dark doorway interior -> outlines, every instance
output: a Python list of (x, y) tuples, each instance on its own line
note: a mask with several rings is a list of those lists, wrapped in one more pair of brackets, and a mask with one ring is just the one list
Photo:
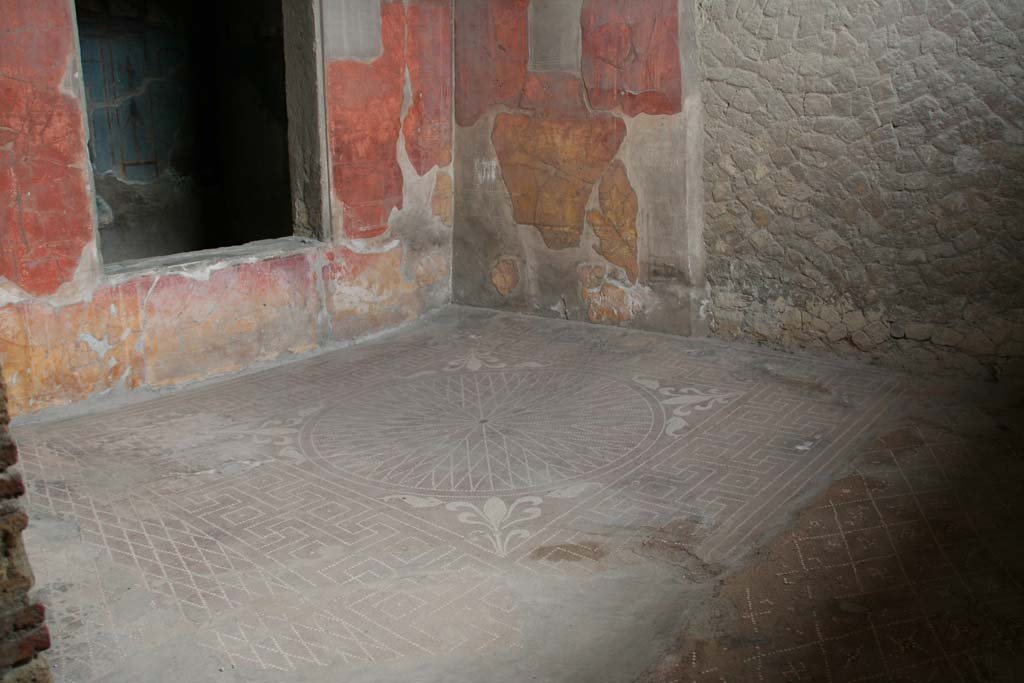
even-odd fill
[(101, 249), (106, 263), (233, 245), (292, 234), (291, 221), (281, 0), (218, 0), (210, 3), (191, 0), (78, 0), (77, 7), (90, 132), (90, 152), (96, 178)]

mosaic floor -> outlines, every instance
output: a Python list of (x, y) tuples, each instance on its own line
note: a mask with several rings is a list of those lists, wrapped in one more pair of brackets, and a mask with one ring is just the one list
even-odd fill
[[(833, 476), (858, 462), (883, 424), (905, 410), (910, 392), (894, 373), (820, 358), (455, 307), (397, 334), (348, 349), (99, 413), (15, 428), (29, 490), (29, 547), (55, 643), (49, 656), (58, 680), (237, 681), (634, 681), (668, 648), (689, 646), (675, 637), (725, 576), (740, 576), (754, 546), (769, 541), (829, 486)], [(674, 660), (661, 664), (660, 680), (697, 680), (695, 670), (675, 678)], [(835, 529), (808, 536), (812, 548), (837, 542)], [(779, 564), (779, 572), (804, 571), (809, 551), (802, 544), (800, 566)], [(854, 680), (812, 676), (761, 680)], [(745, 674), (699, 680), (758, 680)]]
[(964, 402), (942, 391), (938, 396), (910, 390), (903, 395), (914, 405), (912, 413), (863, 447), (849, 471), (799, 514), (797, 520), (724, 580), (681, 633), (671, 653), (641, 681), (648, 683), (743, 681), (822, 681), (1007, 682), (1024, 680), (1024, 509), (1024, 424), (1020, 394), (1007, 404), (977, 395)]

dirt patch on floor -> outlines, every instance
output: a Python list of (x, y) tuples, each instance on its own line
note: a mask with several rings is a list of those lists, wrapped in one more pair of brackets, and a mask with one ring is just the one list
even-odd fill
[(688, 581), (701, 582), (710, 580), (722, 573), (723, 568), (712, 563), (708, 563), (694, 551), (704, 536), (699, 524), (688, 520), (680, 520), (658, 528), (650, 529), (646, 537), (637, 544), (634, 552), (643, 557), (669, 563), (681, 568)]
[(589, 542), (581, 543), (550, 545), (541, 546), (532, 551), (529, 556), (532, 560), (542, 560), (550, 562), (598, 561), (609, 553), (601, 544)]

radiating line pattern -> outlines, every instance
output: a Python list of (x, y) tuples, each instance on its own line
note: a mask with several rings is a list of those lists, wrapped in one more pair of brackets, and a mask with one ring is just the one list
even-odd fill
[(512, 369), (441, 373), (385, 383), (331, 406), (312, 419), (305, 443), (312, 454), (327, 467), (344, 476), (411, 491), (427, 491), (437, 494), (484, 494), (548, 488), (592, 475), (633, 456), (646, 444), (656, 422), (654, 408), (640, 390), (623, 381), (570, 369)]

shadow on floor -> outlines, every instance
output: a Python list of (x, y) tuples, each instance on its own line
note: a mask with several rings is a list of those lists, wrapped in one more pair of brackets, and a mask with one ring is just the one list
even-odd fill
[(1021, 402), (955, 398), (926, 388), (912, 398), (911, 415), (868, 445), (854, 462), (851, 474), (838, 480), (796, 518), (795, 523), (756, 553), (740, 570), (723, 579), (692, 621), (657, 667), (640, 679), (644, 683), (689, 681), (1024, 681), (1024, 546), (1024, 465)]

